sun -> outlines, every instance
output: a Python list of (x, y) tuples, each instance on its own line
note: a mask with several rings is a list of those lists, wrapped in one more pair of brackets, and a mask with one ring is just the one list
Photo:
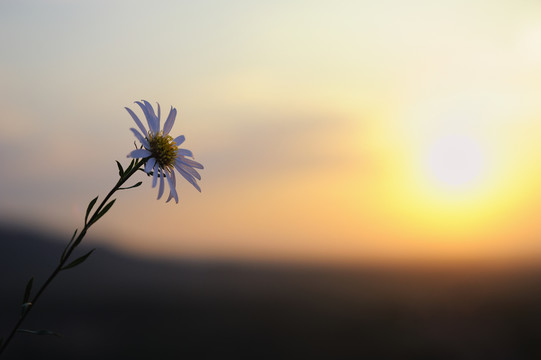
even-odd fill
[(478, 183), (482, 176), (485, 165), (484, 155), (480, 144), (472, 138), (464, 135), (458, 135), (454, 134), (437, 137), (428, 149), (427, 158), (427, 165), (428, 171), (431, 177), (437, 185), (449, 189), (456, 190), (469, 188)]

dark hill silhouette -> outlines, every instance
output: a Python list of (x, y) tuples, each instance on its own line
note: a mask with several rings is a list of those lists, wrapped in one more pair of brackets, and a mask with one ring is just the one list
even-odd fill
[[(541, 271), (528, 269), (514, 271), (493, 269), (421, 269), (368, 267), (353, 269), (327, 267), (192, 261), (161, 261), (130, 257), (99, 246), (86, 263), (62, 274), (55, 281), (30, 315), (24, 327), (38, 329), (46, 328), (63, 334), (61, 338), (18, 334), (4, 355), (7, 359), (257, 359), (541, 359)], [(16, 320), (26, 280), (34, 274), (38, 286), (53, 268), (63, 247), (54, 235), (29, 228), (3, 225), (0, 229), (0, 336), (5, 336)]]

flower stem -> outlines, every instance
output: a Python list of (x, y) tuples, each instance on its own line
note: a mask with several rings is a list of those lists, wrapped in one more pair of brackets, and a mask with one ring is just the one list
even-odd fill
[(19, 319), (8, 336), (0, 347), (0, 355), (1, 355), (16, 333), (45, 290), (66, 264), (70, 256), (75, 249), (81, 242), (90, 227), (103, 215), (102, 213), (112, 195), (121, 188), (124, 183), (136, 172), (137, 172), (146, 161), (146, 159), (142, 159), (132, 161), (126, 171), (120, 174), (120, 178), (110, 192), (106, 196), (94, 212), (88, 221), (85, 221), (84, 227), (75, 240), (69, 243), (67, 251), (57, 266), (29, 303), (32, 304), (25, 309)]

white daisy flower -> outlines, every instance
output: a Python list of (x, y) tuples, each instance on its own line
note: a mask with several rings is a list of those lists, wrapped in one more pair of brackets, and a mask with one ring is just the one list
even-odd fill
[(127, 155), (131, 158), (142, 158), (147, 160), (144, 166), (144, 171), (148, 174), (153, 176), (152, 185), (154, 188), (159, 181), (158, 199), (161, 198), (164, 192), (164, 177), (169, 182), (170, 192), (167, 202), (174, 198), (178, 204), (178, 195), (176, 189), (175, 169), (179, 173), (199, 191), (201, 190), (196, 180), (201, 180), (201, 175), (194, 169), (204, 169), (201, 164), (186, 157), (194, 157), (190, 150), (178, 148), (185, 140), (184, 134), (173, 139), (169, 134), (174, 124), (177, 110), (172, 107), (164, 125), (162, 130), (160, 130), (160, 106), (158, 106), (156, 115), (151, 104), (144, 100), (142, 102), (136, 101), (135, 103), (141, 107), (148, 123), (149, 129), (148, 131), (133, 111), (126, 107), (126, 109), (133, 119), (140, 131), (133, 128), (130, 129), (143, 146), (141, 149), (134, 150)]

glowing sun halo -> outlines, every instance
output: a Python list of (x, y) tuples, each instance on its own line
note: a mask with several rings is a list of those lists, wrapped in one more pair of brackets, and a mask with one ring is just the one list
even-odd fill
[(468, 187), (475, 183), (481, 176), (484, 164), (482, 149), (478, 143), (472, 139), (468, 137), (460, 135), (448, 135), (436, 139), (428, 150), (428, 169), (430, 174), (437, 184), (448, 188), (457, 189)]

